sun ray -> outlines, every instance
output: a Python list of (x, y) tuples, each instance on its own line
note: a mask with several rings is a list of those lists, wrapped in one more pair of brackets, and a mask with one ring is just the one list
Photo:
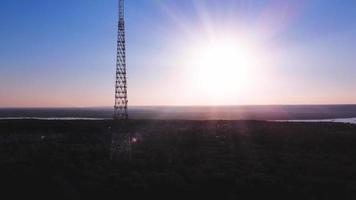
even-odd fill
[(200, 21), (202, 25), (205, 32), (211, 37), (213, 37), (214, 33), (214, 27), (212, 22), (212, 18), (209, 13), (208, 10), (207, 6), (206, 6), (204, 1), (194, 0), (193, 3), (195, 9), (198, 14), (199, 18)]
[(191, 28), (193, 25), (189, 23), (189, 21), (185, 16), (184, 14), (180, 13), (179, 14), (177, 9), (172, 9), (167, 2), (164, 2), (160, 0), (156, 0), (158, 1), (155, 1), (158, 6), (165, 14), (166, 15), (174, 21), (181, 31), (182, 31), (186, 34), (191, 35), (195, 34), (194, 33)]

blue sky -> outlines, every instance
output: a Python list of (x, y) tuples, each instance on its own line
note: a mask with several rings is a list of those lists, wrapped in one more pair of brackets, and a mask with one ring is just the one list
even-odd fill
[[(129, 85), (129, 100), (131, 105), (207, 105), (256, 104), (333, 104), (356, 103), (356, 28), (356, 1), (350, 0), (292, 0), (286, 1), (274, 0), (132, 0), (126, 2), (126, 12)], [(0, 107), (109, 106), (113, 105), (113, 90), (115, 66), (117, 6), (117, 0), (100, 1), (96, 0), (1, 0), (0, 8)], [(183, 66), (182, 60), (195, 60), (186, 53), (197, 46), (196, 41), (212, 34), (214, 38), (233, 37), (252, 43), (264, 52), (250, 56), (258, 60), (268, 57), (268, 64), (250, 71), (251, 80), (244, 83), (236, 81), (236, 85), (242, 85), (239, 90), (230, 86), (224, 93), (219, 93), (220, 98), (212, 99), (217, 93), (202, 91), (191, 85), (196, 84), (194, 66), (189, 62)], [(221, 78), (219, 87), (234, 83), (225, 83)]]

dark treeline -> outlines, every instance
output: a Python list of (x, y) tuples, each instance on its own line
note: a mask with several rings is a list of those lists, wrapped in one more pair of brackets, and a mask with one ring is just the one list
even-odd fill
[(305, 199), (356, 199), (356, 125), (329, 123), (279, 123), (252, 121), (130, 121), (130, 128), (139, 140), (133, 147), (133, 156), (131, 162), (110, 161), (109, 156), (110, 130), (111, 121), (66, 121), (4, 120), (0, 123), (0, 174), (1, 196), (9, 195), (14, 199), (28, 198), (35, 199), (143, 199)]

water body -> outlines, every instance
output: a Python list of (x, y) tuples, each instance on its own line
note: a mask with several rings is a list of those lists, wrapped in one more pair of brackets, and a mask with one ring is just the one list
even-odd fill
[(57, 121), (75, 121), (79, 120), (78, 121), (82, 120), (87, 121), (91, 121), (106, 120), (110, 120), (110, 118), (89, 118), (71, 117), (54, 117), (50, 118), (36, 117), (0, 117), (0, 120), (40, 120)]
[(322, 119), (306, 120), (275, 120), (273, 121), (282, 122), (310, 122), (308, 123), (315, 122), (328, 122), (341, 123), (356, 124), (356, 118), (342, 118), (340, 119)]

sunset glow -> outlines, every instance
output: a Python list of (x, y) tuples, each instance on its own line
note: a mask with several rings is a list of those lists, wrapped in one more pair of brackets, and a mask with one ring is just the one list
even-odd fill
[[(338, 4), (331, 0), (319, 1), (294, 0), (290, 1), (275, 0), (259, 1), (225, 0), (136, 0), (126, 2), (128, 94), (129, 105), (139, 106), (162, 105), (222, 105), (271, 104), (352, 104), (356, 102), (356, 90), (355, 45), (349, 45), (356, 43), (354, 0)], [(62, 107), (111, 106), (113, 102), (117, 27), (117, 0), (109, 0), (104, 3), (80, 0), (59, 2), (36, 0), (25, 4), (15, 1), (8, 1), (1, 6), (2, 22), (4, 29), (0, 34), (1, 41), (0, 52), (0, 107)], [(22, 10), (26, 10), (26, 18), (22, 17)], [(42, 9), (47, 11), (40, 16)]]

